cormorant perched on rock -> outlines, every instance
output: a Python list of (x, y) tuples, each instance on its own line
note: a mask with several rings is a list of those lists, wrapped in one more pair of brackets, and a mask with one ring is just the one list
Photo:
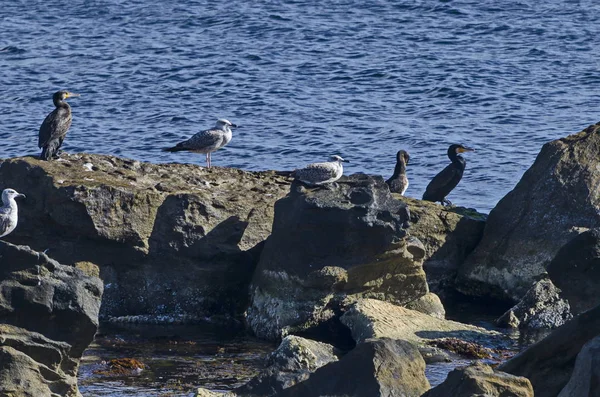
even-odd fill
[(238, 126), (225, 119), (218, 119), (214, 128), (202, 131), (194, 135), (187, 140), (179, 143), (174, 147), (162, 149), (163, 151), (174, 152), (183, 151), (187, 151), (206, 154), (206, 160), (209, 169), (211, 166), (211, 153), (227, 145), (232, 140), (232, 132), (231, 128), (237, 128)]
[(44, 160), (49, 160), (58, 156), (58, 152), (71, 125), (72, 119), (72, 113), (69, 105), (64, 99), (80, 96), (79, 95), (68, 91), (62, 90), (53, 94), (53, 102), (56, 108), (51, 113), (47, 115), (40, 128), (39, 133), (38, 147), (43, 149), (40, 158)]
[(435, 202), (439, 201), (441, 204), (452, 205), (452, 204), (446, 197), (457, 185), (461, 179), (466, 165), (466, 160), (458, 154), (475, 150), (458, 144), (454, 144), (449, 147), (447, 154), (452, 163), (445, 168), (433, 178), (427, 187), (422, 199)]
[(409, 185), (408, 179), (406, 175), (406, 167), (409, 161), (410, 157), (408, 153), (404, 150), (397, 151), (397, 161), (393, 175), (386, 182), (390, 189), (390, 192), (395, 193), (399, 193), (403, 196)]
[(8, 188), (3, 190), (2, 195), (2, 199), (3, 205), (0, 209), (0, 237), (3, 237), (9, 234), (16, 228), (18, 221), (18, 209), (17, 204), (15, 200), (16, 197), (21, 197), (25, 198), (25, 195), (21, 194), (17, 192), (13, 189)]
[(350, 162), (337, 155), (332, 155), (330, 158), (331, 162), (314, 163), (310, 164), (303, 168), (297, 169), (292, 172), (292, 176), (296, 179), (308, 185), (314, 186), (319, 185), (323, 185), (335, 182), (343, 175), (343, 162)]

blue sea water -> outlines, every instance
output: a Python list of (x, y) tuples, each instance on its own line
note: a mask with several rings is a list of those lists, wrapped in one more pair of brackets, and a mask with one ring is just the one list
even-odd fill
[(52, 110), (51, 93), (62, 88), (83, 94), (71, 100), (75, 118), (63, 149), (118, 155), (149, 161), (204, 163), (204, 156), (187, 153), (164, 153), (159, 150), (214, 124), (221, 116), (241, 125), (229, 146), (213, 155), (213, 164), (253, 170), (291, 169), (338, 153), (351, 161), (345, 174), (361, 172), (390, 176), (398, 149), (407, 149), (411, 155), (408, 196), (421, 197), (427, 183), (448, 161), (445, 153), (449, 144), (458, 142), (474, 147), (476, 152), (467, 154), (468, 166), (463, 180), (449, 198), (456, 204), (488, 211), (515, 185), (545, 142), (580, 130), (600, 119), (597, 96), (600, 79), (600, 3), (589, 0), (425, 1), (236, 1), (76, 0), (55, 3), (19, 0), (2, 3), (0, 14), (0, 157), (37, 153), (37, 131), (46, 114)]

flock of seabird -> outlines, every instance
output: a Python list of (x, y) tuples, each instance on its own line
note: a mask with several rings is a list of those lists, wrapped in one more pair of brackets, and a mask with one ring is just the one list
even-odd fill
[[(38, 147), (42, 149), (40, 158), (47, 161), (60, 157), (61, 147), (72, 121), (71, 106), (64, 100), (80, 95), (62, 90), (53, 94), (53, 101), (55, 108), (44, 120), (39, 131)], [(435, 176), (428, 185), (422, 199), (447, 205), (452, 205), (446, 197), (456, 186), (461, 179), (466, 165), (466, 160), (459, 154), (474, 150), (462, 145), (453, 144), (449, 148), (447, 153), (451, 163)], [(232, 140), (232, 129), (238, 126), (225, 119), (219, 119), (214, 128), (202, 131), (173, 147), (162, 149), (169, 152), (187, 151), (205, 154), (208, 169), (211, 167), (211, 153), (227, 145)], [(329, 162), (312, 163), (303, 168), (296, 169), (291, 175), (297, 180), (309, 186), (322, 186), (331, 184), (340, 179), (343, 174), (343, 162), (349, 162), (338, 155), (332, 155)], [(0, 237), (4, 237), (14, 230), (18, 222), (18, 209), (15, 198), (26, 196), (9, 188), (2, 192), (2, 207), (0, 207)], [(406, 151), (399, 150), (396, 157), (397, 161), (393, 175), (386, 182), (391, 192), (404, 195), (409, 185), (406, 170), (410, 157)]]

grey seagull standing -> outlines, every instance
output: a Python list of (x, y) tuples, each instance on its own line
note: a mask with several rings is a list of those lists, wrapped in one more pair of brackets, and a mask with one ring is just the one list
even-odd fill
[(297, 169), (291, 173), (298, 180), (306, 184), (315, 186), (328, 184), (337, 181), (343, 174), (343, 162), (350, 162), (337, 155), (330, 156), (330, 162), (314, 163), (310, 164), (303, 168)]
[(194, 135), (187, 140), (179, 143), (174, 147), (162, 149), (163, 151), (174, 152), (183, 151), (187, 151), (206, 154), (206, 160), (209, 169), (211, 166), (211, 153), (227, 145), (232, 140), (232, 132), (231, 128), (236, 128), (238, 126), (225, 119), (218, 119), (214, 128), (202, 131)]
[(18, 209), (17, 204), (15, 200), (16, 197), (21, 197), (25, 198), (25, 195), (19, 193), (14, 190), (9, 188), (2, 191), (2, 199), (3, 205), (0, 209), (0, 237), (4, 237), (10, 233), (16, 228), (18, 221)]

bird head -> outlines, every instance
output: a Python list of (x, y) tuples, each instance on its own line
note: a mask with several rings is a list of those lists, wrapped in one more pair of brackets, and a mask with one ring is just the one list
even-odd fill
[(225, 119), (218, 119), (216, 123), (216, 127), (219, 128), (227, 127), (231, 128), (235, 128), (239, 127), (237, 125), (230, 122), (229, 120)]
[(341, 156), (337, 155), (332, 155), (331, 157), (330, 155), (330, 160), (333, 161), (340, 163), (338, 162), (345, 162), (349, 163), (349, 161), (342, 158)]
[(454, 155), (466, 152), (474, 151), (474, 149), (464, 146), (460, 144), (454, 144), (449, 147), (448, 151), (448, 155), (454, 154)]
[(397, 152), (397, 162), (401, 162), (403, 160), (405, 164), (408, 164), (409, 162), (410, 157), (407, 151), (403, 150), (401, 150)]
[(20, 197), (24, 198), (27, 197), (23, 194), (18, 193), (18, 192), (13, 189), (9, 188), (3, 190), (2, 195), (2, 200), (5, 204), (6, 203), (11, 199), (16, 199), (14, 198)]
[(53, 95), (53, 101), (56, 102), (62, 101), (68, 98), (73, 97), (78, 97), (81, 95), (64, 90), (61, 90), (56, 92)]

